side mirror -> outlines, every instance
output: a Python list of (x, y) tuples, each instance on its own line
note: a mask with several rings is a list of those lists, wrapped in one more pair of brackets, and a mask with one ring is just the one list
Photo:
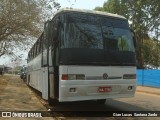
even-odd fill
[(131, 29), (130, 29), (133, 40), (134, 47), (136, 48), (136, 37), (135, 32)]

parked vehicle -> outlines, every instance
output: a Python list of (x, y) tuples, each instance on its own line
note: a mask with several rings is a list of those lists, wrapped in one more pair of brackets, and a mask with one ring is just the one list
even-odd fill
[(136, 70), (135, 47), (135, 39), (134, 35), (130, 30), (127, 19), (122, 16), (115, 14), (83, 10), (71, 9), (63, 9), (56, 13), (51, 21), (47, 21), (44, 26), (44, 31), (29, 51), (27, 61), (28, 59), (27, 79), (26, 84), (34, 88), (42, 93), (42, 98), (48, 100), (50, 104), (52, 101), (65, 102), (88, 100), (96, 100), (101, 103), (105, 103), (106, 99), (110, 98), (114, 98), (133, 97), (135, 93), (136, 89)]
[(0, 75), (3, 75), (4, 73), (4, 65), (0, 65)]
[(27, 68), (28, 67), (23, 67), (21, 70), (20, 78), (24, 80), (26, 80)]

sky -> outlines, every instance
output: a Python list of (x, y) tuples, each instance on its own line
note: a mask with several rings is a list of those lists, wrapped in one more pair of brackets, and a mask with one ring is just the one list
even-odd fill
[[(54, 0), (59, 3), (60, 3), (61, 7), (62, 8), (64, 8), (69, 7), (67, 8), (73, 7), (71, 8), (85, 9), (92, 10), (96, 7), (98, 7), (96, 6), (102, 7), (104, 2), (108, 1), (106, 0)], [(3, 64), (7, 66), (11, 66), (14, 67), (17, 62), (13, 62), (12, 59), (6, 56), (2, 56), (0, 59), (0, 65), (4, 65)], [(25, 53), (17, 53), (20, 54), (25, 54), (23, 55), (24, 57), (22, 61), (20, 61), (20, 64), (27, 64), (27, 61), (25, 60), (27, 57), (27, 52), (23, 52)]]
[(63, 8), (70, 7), (74, 8), (85, 9), (93, 10), (94, 8), (98, 6), (102, 7), (104, 2), (108, 0), (55, 0), (60, 3), (62, 9)]

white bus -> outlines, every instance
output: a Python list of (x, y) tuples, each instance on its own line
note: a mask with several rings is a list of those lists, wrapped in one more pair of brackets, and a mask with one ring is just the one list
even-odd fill
[(135, 53), (134, 42), (132, 34), (129, 28), (127, 19), (122, 16), (115, 14), (94, 11), (71, 9), (62, 9), (56, 13), (52, 20), (46, 22), (44, 26), (44, 31), (28, 53), (28, 61), (27, 84), (32, 87), (41, 92), (44, 99), (49, 100), (51, 99), (56, 100), (59, 102), (76, 101), (91, 100), (96, 100), (101, 103), (105, 103), (106, 98), (114, 98), (133, 97), (135, 93), (136, 87), (136, 66)]

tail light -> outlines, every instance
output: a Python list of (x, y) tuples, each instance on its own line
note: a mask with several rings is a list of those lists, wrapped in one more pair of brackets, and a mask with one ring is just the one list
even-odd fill
[(85, 80), (85, 75), (83, 74), (62, 74), (62, 80)]
[(62, 76), (62, 80), (68, 80), (68, 75), (67, 74), (63, 74)]

